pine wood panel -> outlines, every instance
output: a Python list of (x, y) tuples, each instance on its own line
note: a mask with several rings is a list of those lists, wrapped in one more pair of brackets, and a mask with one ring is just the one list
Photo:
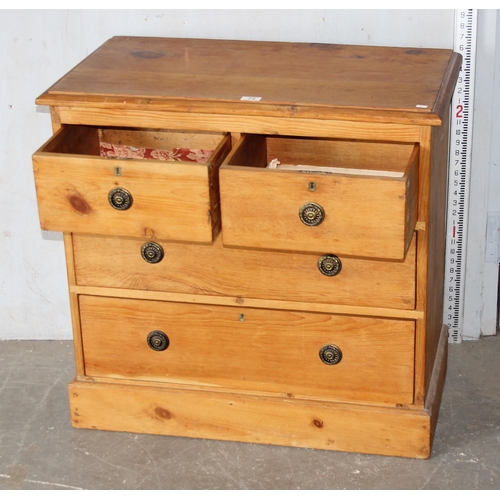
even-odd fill
[[(273, 136), (248, 136), (238, 145), (242, 150), (246, 150), (246, 158), (239, 158), (236, 150), (226, 163), (232, 165), (264, 166), (276, 157), (284, 164), (311, 165), (346, 168), (352, 170), (380, 170), (403, 174), (408, 167), (409, 160), (413, 152), (414, 144), (406, 144), (371, 141), (305, 138)], [(263, 150), (263, 159), (252, 154), (252, 150), (259, 147)]]
[[(283, 151), (283, 163), (301, 163), (307, 160), (309, 150), (313, 148), (306, 139), (285, 140), (285, 145), (277, 149), (262, 136), (245, 135), (235, 147), (220, 169), (220, 182), (223, 240), (225, 245), (242, 247), (309, 252), (319, 252), (328, 247), (335, 254), (403, 260), (410, 242), (416, 221), (418, 182), (418, 147), (411, 145), (395, 145), (391, 148), (373, 144), (374, 158), (360, 163), (358, 154), (347, 153), (358, 145), (357, 141), (318, 141), (324, 146), (311, 155), (311, 160), (306, 165), (340, 166), (354, 170), (367, 165), (374, 169), (384, 170), (387, 165), (395, 171), (398, 158), (404, 155), (405, 161), (399, 160), (399, 169), (404, 176), (397, 178), (375, 175), (321, 174), (265, 169), (267, 161), (276, 152)], [(325, 219), (320, 225), (312, 227), (304, 226), (299, 217), (299, 209), (307, 202), (317, 202), (325, 211)], [(309, 192), (310, 181), (316, 184), (314, 192)], [(279, 137), (272, 140), (280, 143)], [(389, 152), (394, 149), (394, 158)]]
[[(419, 142), (420, 127), (410, 120), (408, 124), (384, 123), (375, 115), (371, 118), (371, 122), (353, 121), (341, 113), (335, 113), (327, 119), (308, 118), (299, 120), (295, 119), (293, 109), (283, 117), (265, 116), (265, 110), (261, 113), (250, 110), (247, 115), (225, 114), (215, 113), (216, 109), (212, 108), (205, 109), (201, 112), (190, 111), (188, 106), (183, 107), (167, 105), (153, 110), (147, 103), (139, 109), (131, 109), (122, 103), (116, 107), (92, 102), (92, 107), (84, 107), (84, 102), (79, 102), (77, 106), (57, 108), (64, 123), (73, 124), (85, 124), (130, 127), (157, 128), (166, 127), (181, 130), (201, 130), (211, 132), (223, 132), (230, 131), (234, 133), (247, 132), (247, 133), (293, 135), (308, 137), (331, 137), (351, 139), (378, 140), (388, 140), (407, 142)], [(378, 122), (375, 128), (373, 122)], [(171, 110), (181, 108), (177, 111)]]
[[(433, 111), (439, 107), (441, 86), (453, 54), (451, 50), (438, 50), (300, 43), (253, 42), (246, 41), (116, 37), (107, 42), (61, 79), (37, 102), (54, 105), (65, 103), (65, 98), (77, 95), (91, 95), (101, 101), (106, 100), (111, 107), (114, 102), (126, 102), (129, 107), (136, 107), (156, 101), (177, 103), (188, 100), (192, 110), (196, 112), (196, 106), (214, 102), (217, 112), (248, 113), (249, 109), (265, 110), (278, 115), (293, 109), (295, 116), (323, 115), (334, 110), (341, 110), (347, 115), (356, 116), (376, 109), (379, 117), (386, 115), (388, 120), (404, 119), (409, 114), (421, 123), (440, 124), (440, 116)], [(243, 96), (260, 97), (259, 101), (250, 104), (241, 100)]]
[(109, 288), (74, 285), (70, 285), (70, 292), (80, 295), (92, 295), (106, 297), (128, 298), (144, 300), (155, 300), (172, 302), (228, 306), (233, 307), (249, 307), (269, 310), (276, 309), (291, 311), (299, 311), (358, 316), (382, 318), (418, 320), (423, 319), (425, 315), (424, 311), (414, 310), (363, 306), (291, 301), (286, 301), (266, 299), (242, 298), (241, 296), (190, 294), (171, 292), (148, 291), (122, 288)]
[[(85, 369), (81, 337), (80, 319), (78, 297), (75, 293), (70, 293), (69, 296), (71, 311), (71, 315), (75, 364), (76, 372), (77, 375), (84, 375)], [(64, 244), (65, 250), (67, 275), (69, 287), (75, 286), (76, 282), (76, 278), (74, 256), (72, 234), (70, 233), (64, 233)]]
[(152, 385), (130, 385), (75, 381), (69, 385), (72, 424), (76, 427), (140, 433), (158, 434), (322, 449), (426, 459), (430, 454), (431, 447), (430, 422), (432, 414), (422, 410), (395, 409), (364, 405), (331, 404), (293, 399), (229, 393), (214, 393), (205, 388), (176, 390), (172, 387), (160, 387)]
[[(430, 127), (422, 127), (420, 140), (419, 179), (418, 214), (419, 220), (425, 221), (425, 227), (417, 233), (417, 295), (416, 300), (418, 309), (424, 312), (423, 321), (416, 321), (416, 347), (415, 354), (416, 358), (415, 385), (415, 405), (424, 408), (426, 397), (425, 384), (430, 374), (426, 372), (426, 342), (427, 344), (426, 318), (428, 302), (426, 292), (429, 280), (432, 281), (432, 276), (429, 275), (429, 211), (429, 195), (432, 188), (430, 183), (432, 139), (431, 141), (432, 130)], [(441, 293), (442, 288), (440, 284)]]
[[(96, 128), (77, 127), (69, 126), (62, 129), (49, 142), (33, 155), (33, 163), (41, 225), (43, 229), (58, 231), (121, 235), (189, 241), (210, 242), (219, 229), (217, 174), (218, 167), (230, 148), (230, 136), (212, 135), (207, 145), (214, 144), (216, 137), (218, 144), (208, 164), (153, 160), (135, 160), (98, 157), (99, 143)], [(115, 187), (122, 187), (128, 190), (134, 199), (130, 209), (123, 211), (112, 208), (108, 200), (108, 193)], [(196, 141), (197, 134), (190, 134), (193, 139), (193, 147), (206, 147), (207, 140)], [(122, 171), (116, 176), (117, 166)]]
[[(442, 127), (432, 129), (432, 145), (430, 179), (431, 187), (429, 201), (429, 229), (428, 274), (426, 293), (427, 304), (426, 311), (426, 349), (425, 370), (428, 375), (425, 381), (425, 392), (429, 391), (430, 373), (434, 365), (444, 319), (444, 307), (448, 308), (450, 304), (444, 304), (444, 296), (442, 287), (435, 285), (443, 283), (445, 287), (450, 286), (445, 282), (446, 219), (442, 214), (446, 213), (446, 195), (448, 176), (448, 156), (449, 118), (447, 118)], [(449, 107), (448, 112), (445, 116), (449, 117)]]
[(448, 329), (446, 325), (442, 325), (436, 350), (435, 356), (433, 356), (433, 364), (426, 393), (425, 409), (431, 417), (431, 425), (430, 429), (431, 443), (432, 444), (436, 430), (441, 402), (444, 388), (447, 369), (448, 351)]
[[(277, 393), (347, 401), (376, 402), (382, 404), (412, 404), (413, 397), (414, 322), (408, 321), (254, 309), (80, 296), (80, 306), (86, 375), (148, 381), (164, 381), (230, 388), (237, 390), (272, 391)], [(334, 344), (342, 350), (342, 360), (336, 365), (326, 365), (320, 359), (318, 351), (327, 344)], [(147, 344), (147, 336), (153, 330), (160, 330), (168, 336), (171, 345), (162, 352), (153, 351)]]
[(124, 288), (161, 291), (188, 294), (214, 295), (287, 301), (298, 301), (306, 303), (323, 303), (413, 309), (415, 305), (415, 277), (416, 245), (413, 241), (403, 262), (342, 258), (342, 270), (337, 276), (329, 277), (322, 275), (318, 268), (318, 258), (323, 254), (304, 254), (247, 250), (224, 247), (220, 235), (212, 245), (193, 245), (158, 241), (165, 255), (161, 262), (154, 264), (147, 263), (141, 256), (141, 248), (146, 240), (74, 234), (73, 238), (76, 280), (76, 284), (86, 286)]

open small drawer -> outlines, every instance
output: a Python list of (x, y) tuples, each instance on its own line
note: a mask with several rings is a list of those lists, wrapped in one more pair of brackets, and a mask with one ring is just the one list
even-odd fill
[(163, 130), (102, 128), (91, 126), (65, 125), (33, 155), (33, 162), (41, 227), (46, 230), (140, 237), (180, 241), (211, 242), (220, 228), (218, 180), (218, 169), (231, 147), (229, 134), (181, 132)]
[(418, 148), (417, 144), (297, 138), (276, 136), (243, 135), (220, 169), (220, 184), (223, 240), (225, 245), (232, 246), (306, 252), (333, 252), (340, 255), (397, 260), (403, 259), (411, 241), (417, 218), (418, 174)]

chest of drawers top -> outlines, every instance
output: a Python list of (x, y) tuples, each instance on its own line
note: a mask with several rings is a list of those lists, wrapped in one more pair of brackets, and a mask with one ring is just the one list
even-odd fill
[(222, 40), (128, 37), (115, 37), (109, 40), (68, 73), (37, 99), (37, 104), (55, 106), (104, 107), (109, 109), (170, 110), (217, 114), (352, 120), (427, 125), (440, 125), (454, 86), (460, 56), (450, 50), (338, 45), (333, 44), (232, 41)]

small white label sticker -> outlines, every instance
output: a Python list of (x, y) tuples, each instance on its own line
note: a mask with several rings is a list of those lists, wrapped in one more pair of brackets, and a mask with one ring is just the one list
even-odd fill
[(425, 109), (429, 107), (427, 105), (417, 104), (416, 106), (417, 108), (421, 108)]
[(263, 97), (251, 96), (244, 96), (239, 100), (252, 101), (260, 101), (262, 98)]

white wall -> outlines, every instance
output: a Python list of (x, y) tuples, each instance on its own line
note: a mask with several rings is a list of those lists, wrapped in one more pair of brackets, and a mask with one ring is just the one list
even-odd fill
[(46, 109), (36, 107), (33, 100), (110, 36), (126, 35), (242, 39), (453, 48), (454, 10), (301, 10), (263, 10), (257, 11), (235, 10), (111, 10), (32, 10), (12, 11), (0, 10), (0, 94), (1, 98), (0, 143), (0, 339), (71, 339), (71, 330), (62, 238), (60, 234), (40, 231), (31, 165), (31, 154), (51, 135), (50, 118)]

